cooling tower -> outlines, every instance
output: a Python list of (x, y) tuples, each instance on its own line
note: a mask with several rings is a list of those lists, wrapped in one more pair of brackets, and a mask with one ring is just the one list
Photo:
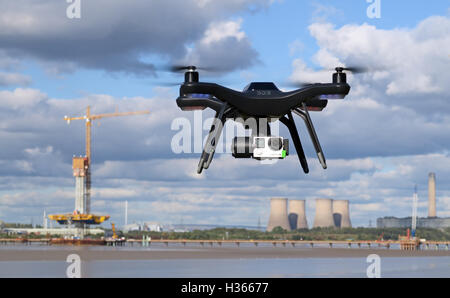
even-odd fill
[(289, 200), (289, 221), (291, 230), (302, 229), (306, 229), (308, 228), (305, 211), (305, 200)]
[(334, 200), (333, 203), (333, 216), (335, 220), (335, 225), (336, 227), (345, 228), (350, 228), (351, 224), (349, 212), (349, 201), (347, 200)]
[(330, 199), (316, 199), (316, 212), (314, 222), (314, 227), (334, 227), (333, 208), (333, 201)]
[(267, 227), (267, 231), (271, 231), (276, 227), (280, 227), (284, 229), (289, 231), (290, 227), (288, 219), (287, 208), (287, 199), (285, 198), (272, 198), (270, 202), (271, 207), (270, 211), (270, 215), (269, 222)]
[(429, 173), (428, 189), (429, 207), (428, 217), (436, 217), (436, 190), (435, 177), (435, 173)]

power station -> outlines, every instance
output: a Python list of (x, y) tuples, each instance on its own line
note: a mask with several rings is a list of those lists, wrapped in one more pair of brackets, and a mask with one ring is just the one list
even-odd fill
[(307, 229), (308, 227), (306, 216), (305, 207), (305, 200), (289, 200), (289, 213), (288, 217), (290, 225), (291, 230), (303, 229)]
[(314, 223), (313, 227), (315, 228), (320, 227), (333, 227), (335, 226), (333, 216), (333, 200), (331, 199), (316, 199), (316, 205)]
[(280, 227), (284, 229), (285, 230), (291, 230), (288, 218), (287, 203), (288, 200), (285, 198), (272, 198), (270, 202), (270, 215), (269, 222), (267, 228), (268, 231), (272, 231), (275, 227)]
[(350, 219), (349, 210), (349, 201), (347, 200), (334, 200), (333, 203), (333, 217), (335, 226), (341, 228), (350, 228), (352, 227)]
[(429, 173), (428, 188), (428, 196), (429, 202), (428, 217), (432, 218), (436, 217), (436, 178), (435, 173)]
[[(428, 180), (428, 217), (420, 218), (416, 218), (416, 228), (430, 228), (441, 229), (450, 227), (450, 218), (441, 218), (437, 217), (436, 208), (436, 177), (435, 173), (429, 173)], [(395, 217), (385, 217), (377, 219), (377, 228), (409, 228), (411, 225), (412, 217), (399, 218)]]
[[(276, 227), (280, 227), (288, 231), (300, 229), (307, 229), (308, 227), (305, 209), (306, 201), (304, 200), (289, 200), (285, 198), (272, 198), (270, 202), (270, 216), (267, 231), (271, 231)], [(327, 227), (346, 228), (351, 226), (349, 207), (349, 200), (337, 200), (320, 198), (316, 200), (315, 217), (313, 227)]]

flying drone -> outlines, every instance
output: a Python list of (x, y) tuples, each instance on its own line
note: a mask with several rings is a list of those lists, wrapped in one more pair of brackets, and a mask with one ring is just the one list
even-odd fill
[(262, 160), (269, 159), (284, 159), (289, 153), (289, 141), (279, 136), (272, 136), (270, 132), (270, 122), (278, 120), (288, 128), (302, 168), (305, 174), (309, 173), (309, 169), (298, 131), (292, 114), (297, 115), (303, 119), (305, 123), (321, 165), (325, 170), (327, 167), (325, 157), (308, 111), (321, 111), (327, 106), (328, 100), (339, 99), (344, 99), (350, 90), (345, 71), (359, 72), (361, 69), (353, 68), (336, 67), (332, 77), (332, 83), (318, 83), (305, 85), (299, 89), (287, 92), (281, 92), (273, 82), (252, 82), (241, 92), (227, 88), (215, 83), (200, 82), (198, 70), (202, 69), (195, 66), (175, 66), (173, 71), (184, 71), (184, 82), (180, 87), (180, 94), (176, 101), (179, 108), (186, 111), (199, 110), (210, 108), (216, 112), (215, 117), (200, 159), (197, 170), (199, 174), (210, 166), (223, 126), (228, 119), (244, 119), (253, 118), (257, 120), (268, 119), (268, 121), (256, 121), (256, 127), (244, 127), (252, 130), (251, 137), (234, 137), (232, 144), (232, 155), (236, 158), (252, 158)]

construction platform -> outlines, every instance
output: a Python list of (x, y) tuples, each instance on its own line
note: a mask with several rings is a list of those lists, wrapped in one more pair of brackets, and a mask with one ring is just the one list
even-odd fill
[(52, 220), (54, 220), (63, 225), (72, 224), (83, 224), (87, 225), (100, 224), (109, 219), (110, 217), (109, 215), (105, 215), (83, 214), (60, 214), (58, 215), (49, 215), (48, 217)]
[(77, 246), (82, 245), (105, 245), (107, 244), (106, 240), (102, 239), (71, 239), (57, 238), (53, 238), (51, 239), (50, 239), (48, 244), (53, 245), (73, 245)]
[(420, 241), (420, 240), (414, 237), (404, 236), (403, 236), (399, 238), (400, 248), (403, 250), (416, 250), (420, 249), (421, 242)]

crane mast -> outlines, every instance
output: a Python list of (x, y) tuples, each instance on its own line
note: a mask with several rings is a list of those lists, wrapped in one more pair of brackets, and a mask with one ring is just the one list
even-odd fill
[(92, 158), (91, 149), (91, 145), (92, 133), (91, 135), (92, 125), (93, 121), (104, 118), (125, 116), (138, 115), (149, 114), (149, 111), (125, 112), (118, 113), (120, 112), (101, 114), (97, 114), (95, 115), (91, 114), (90, 106), (87, 106), (86, 111), (86, 115), (79, 117), (71, 117), (65, 116), (64, 119), (69, 125), (72, 120), (85, 120), (86, 132), (86, 138), (85, 143), (86, 149), (86, 158), (87, 164), (85, 167), (85, 186), (84, 197), (83, 199), (85, 202), (83, 210), (78, 210), (82, 213), (90, 214), (91, 196), (91, 164)]

